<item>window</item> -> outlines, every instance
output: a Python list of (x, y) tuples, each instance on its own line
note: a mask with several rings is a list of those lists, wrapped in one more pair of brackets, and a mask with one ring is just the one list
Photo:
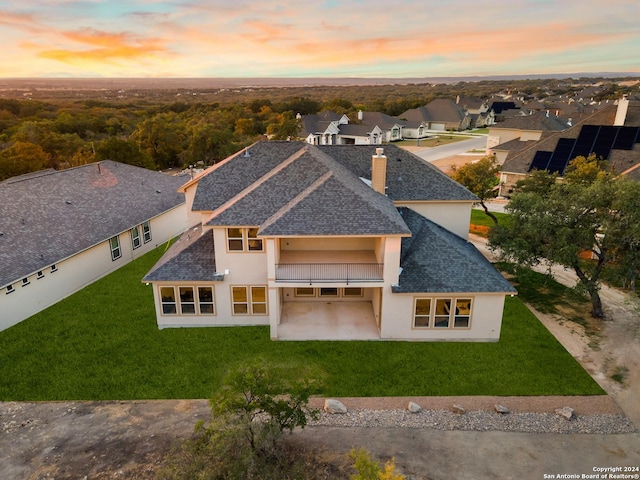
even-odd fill
[(241, 252), (245, 251), (254, 252), (263, 252), (263, 240), (257, 237), (258, 228), (251, 228), (247, 229), (239, 228), (227, 228), (227, 235), (228, 251)]
[(258, 228), (249, 228), (247, 231), (247, 235), (248, 239), (247, 243), (249, 251), (263, 251), (263, 240), (257, 238)]
[(118, 236), (114, 236), (116, 237), (112, 237), (109, 241), (111, 252), (111, 257), (113, 261), (118, 260), (121, 256), (121, 252), (119, 238)]
[(338, 297), (339, 292), (338, 288), (328, 287), (324, 287), (319, 289), (320, 293), (320, 297)]
[(143, 242), (146, 243), (150, 242), (152, 238), (151, 234), (150, 223), (149, 221), (142, 223), (143, 238)]
[(435, 304), (434, 323), (434, 328), (448, 328), (450, 319), (451, 307), (451, 299), (437, 299)]
[(456, 299), (456, 304), (454, 320), (454, 328), (469, 328), (470, 324), (471, 302), (470, 297), (465, 299)]
[(14, 292), (14, 288), (13, 285), (8, 285), (6, 288), (6, 294), (10, 294), (10, 293)]
[(175, 292), (174, 287), (161, 287), (160, 291), (162, 310), (162, 314), (177, 314), (177, 306)]
[(430, 327), (430, 321), (431, 299), (416, 299), (414, 321), (414, 327)]
[(37, 279), (40, 279), (44, 277), (44, 275), (43, 271), (38, 271), (37, 274)]
[(212, 287), (198, 287), (198, 292), (199, 310), (200, 314), (215, 315), (215, 309), (213, 289)]
[(347, 287), (343, 289), (343, 297), (362, 297), (363, 295), (363, 290), (362, 288), (352, 287)]
[(242, 229), (238, 228), (228, 228), (227, 231), (228, 251), (243, 251), (244, 249), (243, 236)]
[(181, 314), (192, 315), (196, 313), (195, 304), (195, 300), (194, 291), (193, 287), (183, 287), (179, 287), (180, 306), (180, 310)]
[(30, 284), (29, 278), (27, 277), (22, 279), (22, 286), (24, 287)]
[(471, 318), (472, 298), (416, 298), (415, 301), (413, 322), (415, 328), (450, 329), (466, 329), (470, 328)]
[(233, 315), (267, 315), (267, 306), (266, 287), (262, 286), (232, 286)]
[(251, 304), (252, 308), (251, 310), (253, 315), (267, 315), (266, 287), (251, 287)]
[(299, 288), (295, 288), (295, 292), (294, 292), (296, 297), (315, 297), (315, 289), (310, 287), (297, 287)]
[(141, 242), (140, 231), (138, 225), (130, 230), (132, 245), (132, 247), (134, 250), (141, 246)]
[(55, 264), (54, 263), (51, 267), (51, 272), (53, 273), (57, 271), (58, 269), (57, 265)]
[(160, 287), (160, 293), (162, 313), (166, 315), (215, 315), (214, 300), (214, 292), (213, 287), (207, 286), (201, 286), (197, 287), (191, 286), (177, 286)]

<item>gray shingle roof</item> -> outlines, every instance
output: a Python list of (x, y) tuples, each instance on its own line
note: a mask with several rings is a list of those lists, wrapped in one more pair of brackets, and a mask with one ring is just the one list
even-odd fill
[(156, 281), (223, 281), (224, 275), (216, 272), (214, 245), (212, 230), (203, 230), (202, 224), (185, 231), (146, 275), (142, 280), (147, 282)]
[[(241, 191), (269, 172), (300, 149), (302, 144), (298, 142), (259, 142), (239, 152), (218, 165), (199, 180), (192, 209), (204, 211), (214, 210)], [(250, 156), (245, 156), (248, 150)]]
[(570, 126), (565, 119), (560, 118), (553, 114), (546, 115), (548, 114), (545, 112), (536, 112), (529, 115), (523, 115), (509, 118), (491, 127), (493, 129), (498, 129), (502, 128), (507, 129), (515, 129), (541, 131), (562, 131), (568, 129)]
[(456, 122), (461, 122), (466, 116), (463, 108), (450, 99), (435, 99), (424, 106), (408, 110), (398, 116), (401, 119), (412, 121), (447, 122), (449, 123)]
[[(280, 162), (251, 185), (239, 184), (236, 192), (226, 189), (223, 196), (220, 189), (213, 190), (210, 196), (202, 182), (206, 177), (200, 180), (197, 191), (204, 197), (217, 196), (216, 204), (220, 203), (220, 208), (214, 212), (207, 225), (228, 225), (261, 226), (260, 235), (356, 235), (405, 234), (410, 233), (388, 198), (374, 191), (344, 166), (314, 146), (296, 142), (269, 142), (273, 146), (281, 145), (289, 154), (292, 143), (298, 149), (286, 159), (276, 155)], [(252, 158), (235, 157), (230, 164), (240, 172), (245, 169), (254, 170), (252, 162), (262, 166), (270, 163), (270, 159), (261, 157), (272, 152), (261, 149), (257, 143), (252, 150)], [(367, 150), (370, 163), (374, 148), (370, 146)]]
[[(394, 201), (478, 201), (477, 197), (463, 186), (454, 181), (436, 167), (413, 154), (393, 144), (384, 145), (384, 154), (387, 158), (387, 196)], [(371, 180), (371, 157), (375, 151), (373, 146), (365, 145), (338, 145), (334, 146), (318, 146), (319, 149), (343, 165), (359, 177)]]
[(185, 177), (176, 177), (112, 161), (105, 161), (56, 172), (49, 170), (39, 174), (13, 178), (0, 183), (0, 286), (7, 285), (93, 246), (184, 203), (184, 195), (177, 193), (177, 189), (185, 182)]
[(515, 289), (471, 243), (430, 221), (408, 208), (399, 208), (400, 213), (412, 232), (412, 237), (402, 238), (401, 255), (401, 273), (398, 286), (393, 287), (394, 293), (451, 293), (458, 292), (481, 293), (516, 293)]

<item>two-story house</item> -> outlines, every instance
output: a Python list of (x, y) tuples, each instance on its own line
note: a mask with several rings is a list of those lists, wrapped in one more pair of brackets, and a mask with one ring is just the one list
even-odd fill
[(143, 279), (153, 290), (158, 327), (269, 325), (271, 339), (361, 339), (498, 341), (505, 297), (516, 291), (467, 240), (471, 206), (478, 198), (422, 159), (396, 146), (315, 146), (299, 142), (259, 142), (210, 168), (182, 186), (189, 209), (189, 225), (198, 225), (185, 232)]

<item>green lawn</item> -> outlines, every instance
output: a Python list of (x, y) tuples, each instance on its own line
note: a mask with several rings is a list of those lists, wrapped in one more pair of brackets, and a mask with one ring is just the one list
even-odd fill
[[(473, 208), (471, 211), (471, 216), (470, 223), (476, 225), (490, 227), (494, 225), (493, 221), (482, 209)], [(498, 212), (490, 212), (495, 215), (501, 225), (509, 216), (509, 214)]]
[(220, 383), (229, 366), (255, 356), (289, 366), (294, 375), (297, 366), (309, 365), (319, 368), (326, 377), (325, 396), (482, 395), (572, 395), (603, 394), (602, 390), (533, 316), (517, 297), (507, 299), (502, 336), (499, 343), (341, 342), (276, 342), (269, 340), (268, 327), (199, 328), (158, 330), (155, 321), (151, 287), (139, 282), (161, 254), (158, 249), (41, 313), (0, 333), (0, 401), (45, 400), (85, 400), (209, 398)]

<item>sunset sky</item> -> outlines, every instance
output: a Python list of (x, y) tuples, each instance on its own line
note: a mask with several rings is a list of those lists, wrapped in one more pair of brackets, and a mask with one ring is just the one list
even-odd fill
[(636, 0), (513, 0), (509, 1), (461, 0), (426, 1), (334, 0), (295, 1), (275, 0), (171, 0), (162, 2), (147, 0), (0, 0), (0, 77), (412, 77), (593, 72), (640, 72), (640, 3)]

